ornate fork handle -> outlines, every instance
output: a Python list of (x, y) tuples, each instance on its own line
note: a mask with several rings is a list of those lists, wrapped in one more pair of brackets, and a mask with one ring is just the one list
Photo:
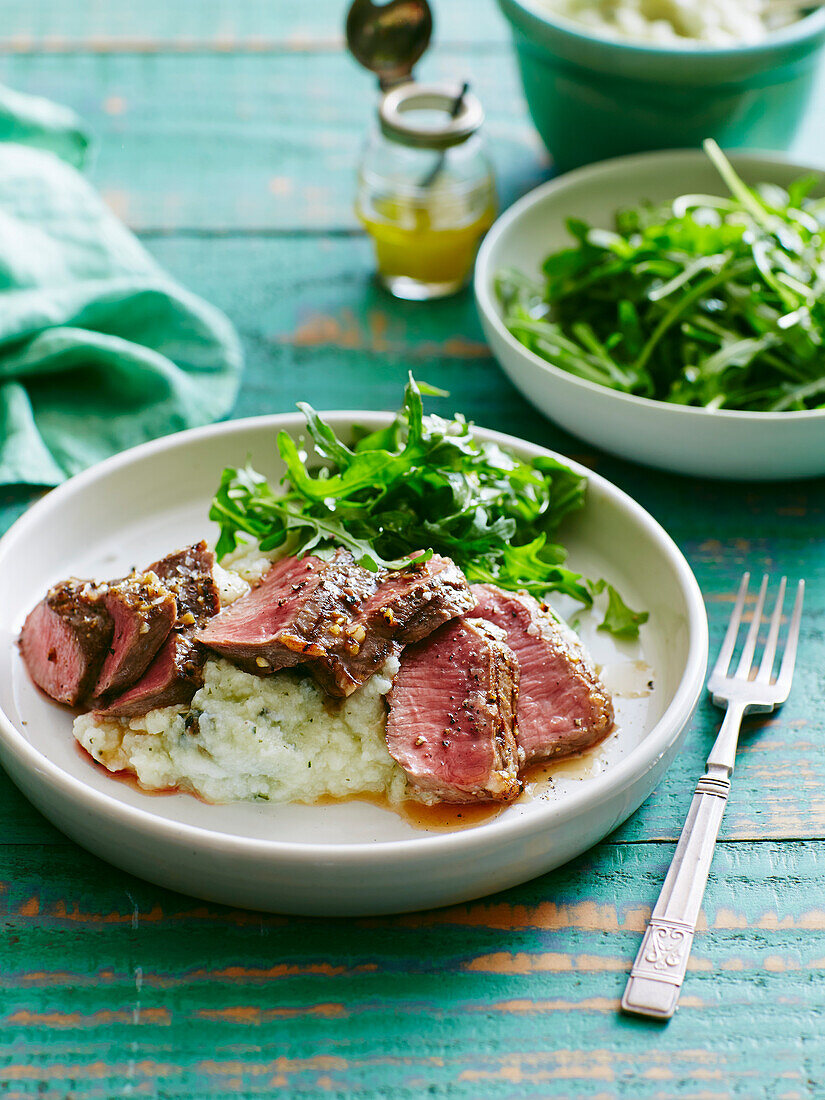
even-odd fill
[(698, 784), (674, 856), (631, 972), (621, 1003), (625, 1011), (668, 1020), (675, 1011), (688, 960), (716, 843), (730, 787), (730, 780), (718, 766), (711, 765)]
[(800, 579), (778, 675), (773, 677), (787, 578), (781, 579), (759, 668), (753, 669), (754, 657), (763, 614), (769, 578), (764, 575), (735, 673), (729, 672), (744, 611), (750, 574), (744, 573), (719, 655), (707, 683), (714, 703), (727, 711), (707, 761), (706, 772), (699, 782), (671, 864), (637, 956), (621, 1004), (625, 1011), (668, 1020), (674, 1013), (685, 974), (697, 920), (730, 787), (740, 729), (745, 713), (769, 713), (788, 700), (799, 638), (805, 583)]

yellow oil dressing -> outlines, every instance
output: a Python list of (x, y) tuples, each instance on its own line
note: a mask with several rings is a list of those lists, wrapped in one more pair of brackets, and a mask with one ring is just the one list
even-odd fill
[(358, 216), (374, 243), (378, 273), (384, 279), (404, 278), (429, 286), (463, 285), (470, 274), (480, 240), (495, 218), (494, 204), (489, 201), (479, 209), (478, 202), (464, 202), (456, 195), (440, 198), (436, 191), (424, 205), (419, 201), (402, 197), (375, 199), (369, 211), (357, 210)]
[(408, 300), (435, 300), (460, 291), (470, 276), (480, 240), (495, 218), (495, 189), (493, 171), (479, 130), (484, 117), (481, 105), (465, 84), (458, 86), (442, 83), (424, 84), (412, 81), (390, 89), (379, 102), (379, 125), (371, 135), (359, 165), (356, 213), (375, 245), (378, 279), (393, 296)]

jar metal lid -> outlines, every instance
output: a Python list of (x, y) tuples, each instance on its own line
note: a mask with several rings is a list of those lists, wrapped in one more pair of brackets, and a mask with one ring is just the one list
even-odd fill
[[(462, 143), (480, 128), (484, 119), (484, 113), (478, 98), (466, 91), (461, 104), (454, 118), (451, 113), (462, 90), (462, 85), (450, 83), (420, 83), (412, 81), (390, 90), (380, 102), (378, 113), (382, 132), (389, 138), (410, 146), (431, 149), (443, 149)], [(415, 113), (425, 111), (443, 112), (443, 119), (434, 125), (415, 120)]]

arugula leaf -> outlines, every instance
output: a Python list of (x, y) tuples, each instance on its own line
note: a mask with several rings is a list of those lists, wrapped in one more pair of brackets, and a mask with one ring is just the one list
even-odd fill
[[(589, 607), (598, 587), (565, 566), (566, 552), (554, 535), (566, 516), (584, 507), (587, 479), (556, 460), (542, 455), (530, 465), (495, 443), (477, 440), (470, 425), (460, 415), (451, 420), (423, 413), (422, 391), (441, 394), (433, 387), (419, 386), (410, 374), (403, 405), (390, 427), (369, 433), (356, 430), (354, 446), (342, 441), (311, 405), (301, 404), (315, 456), (311, 463), (290, 434), (280, 432), (276, 443), (287, 470), (280, 493), (250, 466), (225, 469), (209, 514), (221, 526), (216, 551), (220, 559), (235, 549), (245, 535), (259, 541), (263, 550), (285, 547), (290, 553), (329, 556), (336, 547), (346, 547), (366, 569), (399, 569), (439, 553), (453, 558), (471, 582), (490, 582), (511, 590), (524, 589), (543, 600), (550, 591), (564, 592)], [(612, 588), (605, 628), (628, 637), (635, 623), (645, 620), (627, 609)]]
[(616, 589), (606, 581), (602, 580), (590, 585), (591, 591), (594, 596), (599, 594), (606, 589), (608, 594), (608, 603), (604, 620), (598, 629), (612, 633), (615, 637), (630, 639), (638, 637), (639, 629), (649, 618), (649, 612), (635, 612), (626, 604)]
[(705, 407), (765, 411), (825, 408), (825, 200), (811, 196), (821, 177), (807, 176), (784, 188), (768, 184), (748, 187), (713, 140), (706, 141), (704, 149), (730, 193), (722, 196), (685, 194), (664, 205), (645, 205), (616, 212), (614, 230), (593, 227), (573, 218), (566, 223), (573, 243), (545, 257), (540, 281), (508, 268), (498, 273), (495, 284), (507, 328), (531, 351), (576, 376), (620, 391), (668, 402)]

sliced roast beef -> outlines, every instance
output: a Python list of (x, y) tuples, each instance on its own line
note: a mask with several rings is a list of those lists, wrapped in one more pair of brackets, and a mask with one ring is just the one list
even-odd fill
[(422, 641), (403, 650), (399, 673), (388, 697), (389, 709), (386, 738), (390, 753), (403, 768), (413, 786), (441, 800), (460, 803), (487, 800), (510, 801), (520, 793), (518, 752), (515, 737), (519, 666), (500, 629), (480, 619), (466, 618), (448, 623)]
[(155, 709), (189, 702), (202, 681), (203, 657), (189, 634), (177, 633), (174, 628), (144, 674), (137, 682), (106, 706), (95, 711), (99, 715), (115, 717), (133, 717), (145, 714)]
[[(475, 601), (463, 574), (450, 559), (434, 555), (430, 560), (401, 570), (367, 573), (361, 589), (364, 593), (362, 601), (348, 605), (346, 622), (337, 621), (346, 641), (332, 662), (313, 662), (312, 669), (316, 678), (331, 695), (349, 695), (379, 669), (391, 654), (397, 656), (403, 646), (422, 639), (446, 622), (469, 610)], [(347, 573), (350, 567), (344, 563), (342, 572)]]
[(20, 638), (21, 652), (29, 673), (36, 684), (57, 701), (73, 706), (83, 701), (94, 687), (112, 640), (113, 622), (101, 602), (95, 586), (89, 582), (71, 579), (53, 587), (27, 617)]
[[(421, 640), (446, 622), (461, 615), (473, 606), (474, 598), (462, 573), (450, 559), (434, 555), (429, 561), (396, 571), (367, 572), (354, 565), (359, 572), (359, 601), (347, 603), (345, 621), (341, 620), (338, 607), (333, 613), (333, 626), (326, 625), (327, 639), (321, 644), (333, 655), (331, 660), (313, 661), (311, 667), (315, 677), (330, 695), (348, 695), (362, 684), (382, 666), (391, 654), (397, 656), (402, 646)], [(334, 586), (349, 575), (353, 567), (352, 558), (344, 552)], [(344, 639), (344, 646), (332, 647), (328, 638), (334, 632)]]
[(149, 566), (149, 572), (153, 572), (173, 594), (177, 600), (178, 616), (176, 627), (196, 627), (204, 624), (206, 620), (217, 614), (220, 608), (220, 599), (213, 573), (215, 562), (214, 552), (202, 541), (170, 554)]
[[(332, 695), (347, 696), (360, 684), (360, 668), (369, 666), (368, 675), (381, 666), (393, 647), (390, 640), (374, 635), (368, 636), (359, 614), (366, 599), (376, 590), (378, 575), (356, 565), (348, 551), (338, 550), (329, 562), (312, 555), (301, 559), (289, 557), (277, 562), (257, 587), (227, 608), (196, 635), (200, 642), (251, 672), (263, 675), (298, 664), (306, 664)], [(358, 659), (358, 673), (350, 672), (350, 664)]]
[(314, 555), (301, 559), (290, 557), (278, 561), (258, 585), (219, 614), (197, 633), (198, 641), (250, 671), (263, 674), (300, 663), (312, 645), (308, 642), (300, 643), (295, 637), (294, 621), (304, 607), (317, 599), (316, 594), (328, 564)]
[(304, 663), (329, 694), (347, 697), (385, 663), (390, 654), (397, 654), (401, 645), (418, 639), (471, 607), (474, 601), (463, 575), (449, 559), (434, 557), (431, 561), (398, 572), (369, 571), (356, 564), (348, 550), (338, 550), (328, 562), (314, 556), (281, 559), (258, 586), (210, 622), (197, 636), (200, 642), (252, 672), (264, 676), (285, 667)]
[(424, 638), (444, 623), (469, 611), (476, 603), (464, 575), (451, 559), (435, 554), (429, 560), (398, 571), (383, 573), (376, 590), (363, 607), (362, 618), (368, 626), (403, 644), (414, 643)]
[(602, 739), (610, 730), (614, 719), (612, 703), (579, 639), (549, 608), (525, 593), (506, 592), (492, 585), (472, 585), (477, 602), (472, 614), (488, 621), (503, 629), (520, 666), (518, 717), (518, 742), (527, 761), (546, 759), (583, 751)]
[(168, 587), (161, 582), (154, 572), (133, 574), (120, 581), (97, 586), (101, 601), (113, 624), (113, 636), (94, 693), (96, 697), (114, 696), (136, 682), (142, 675), (169, 634), (177, 616), (176, 599)]
[(214, 554), (203, 541), (175, 553), (153, 564), (149, 569), (174, 596), (177, 608), (177, 617), (170, 633), (141, 678), (98, 713), (110, 716), (132, 717), (144, 714), (156, 708), (188, 703), (203, 681), (204, 654), (194, 639), (194, 633), (219, 611), (220, 599), (213, 575)]
[(371, 627), (364, 614), (365, 609), (380, 584), (383, 574), (367, 570), (356, 564), (348, 551), (338, 550), (329, 563), (318, 586), (315, 599), (308, 602), (294, 623), (299, 644), (310, 643), (308, 669), (328, 694), (338, 697), (348, 697), (383, 665), (389, 656), (400, 652), (400, 646), (391, 638)]

